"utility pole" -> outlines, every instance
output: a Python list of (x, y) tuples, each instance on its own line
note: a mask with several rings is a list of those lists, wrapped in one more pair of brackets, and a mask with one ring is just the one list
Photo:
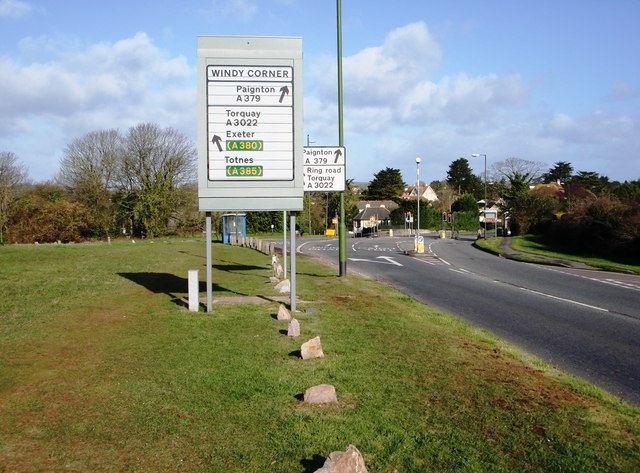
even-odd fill
[[(311, 193), (309, 192), (305, 192), (308, 196), (307, 203), (308, 201), (308, 235), (312, 235), (311, 213), (312, 202)], [(310, 144), (315, 143), (315, 141), (310, 141), (310, 136), (308, 133), (306, 141), (307, 147), (310, 147)]]
[[(337, 0), (337, 61), (338, 83), (338, 120), (339, 146), (344, 148), (343, 117), (343, 102), (342, 79), (342, 36), (341, 32), (342, 28), (341, 15), (341, 0)], [(339, 277), (346, 277), (347, 273), (347, 248), (346, 235), (345, 208), (344, 191), (340, 193), (339, 241)]]

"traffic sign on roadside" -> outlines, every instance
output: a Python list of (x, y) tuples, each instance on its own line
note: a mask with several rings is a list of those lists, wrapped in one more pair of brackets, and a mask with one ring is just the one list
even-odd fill
[(292, 180), (294, 171), (293, 134), (293, 66), (238, 66), (208, 65), (207, 70), (208, 143), (208, 176), (210, 180)]
[(302, 136), (303, 124), (302, 101), (302, 43), (300, 38), (246, 37), (206, 37), (198, 37), (198, 183), (199, 207), (201, 211), (302, 210), (304, 191), (302, 161)]
[(319, 147), (304, 147), (303, 167), (304, 189), (305, 192), (342, 192), (345, 190), (346, 174), (346, 151), (344, 147), (317, 146)]

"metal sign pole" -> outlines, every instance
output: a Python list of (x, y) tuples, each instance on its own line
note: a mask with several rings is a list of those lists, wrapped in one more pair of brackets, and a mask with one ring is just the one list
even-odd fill
[(286, 209), (283, 213), (283, 279), (287, 279), (287, 212)]
[(290, 287), (290, 302), (291, 312), (296, 312), (296, 298), (297, 300), (296, 291), (296, 230), (295, 232), (296, 224), (296, 212), (290, 212), (291, 245), (290, 246), (291, 250), (291, 254)]
[(207, 299), (207, 311), (208, 313), (212, 312), (212, 302), (213, 304), (212, 295), (212, 225), (211, 212), (206, 212), (206, 277)]

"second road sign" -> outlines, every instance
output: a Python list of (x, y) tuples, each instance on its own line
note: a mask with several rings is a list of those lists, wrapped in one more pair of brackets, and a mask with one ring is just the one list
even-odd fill
[(304, 147), (303, 169), (304, 189), (305, 192), (344, 192), (346, 171), (345, 173), (346, 151), (344, 147), (320, 147)]

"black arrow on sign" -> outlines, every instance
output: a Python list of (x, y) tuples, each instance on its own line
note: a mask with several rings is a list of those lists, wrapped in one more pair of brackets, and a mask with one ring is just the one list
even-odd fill
[(335, 157), (334, 164), (338, 162), (340, 157), (342, 156), (342, 153), (340, 149), (337, 149), (335, 152)]
[(214, 135), (211, 141), (215, 144), (217, 145), (219, 151), (221, 151), (223, 150), (221, 144), (220, 145), (221, 139), (218, 135)]
[(280, 88), (281, 95), (279, 100), (279, 103), (282, 103), (284, 96), (289, 94), (289, 90), (287, 86), (286, 85)]

